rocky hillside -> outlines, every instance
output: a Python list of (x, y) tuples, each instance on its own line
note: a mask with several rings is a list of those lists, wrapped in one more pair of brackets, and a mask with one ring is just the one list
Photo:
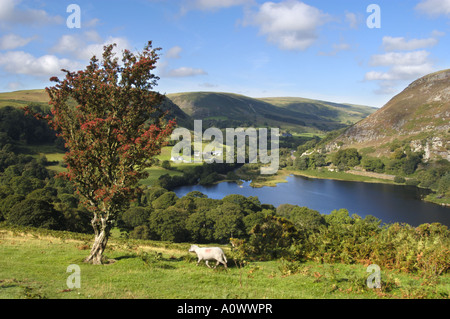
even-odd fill
[(384, 107), (352, 126), (326, 146), (328, 152), (340, 148), (351, 148), (364, 149), (368, 152), (378, 156), (388, 153), (393, 143), (409, 144), (413, 151), (424, 151), (424, 160), (432, 159), (441, 157), (450, 161), (450, 69), (427, 75), (415, 81), (388, 102)]

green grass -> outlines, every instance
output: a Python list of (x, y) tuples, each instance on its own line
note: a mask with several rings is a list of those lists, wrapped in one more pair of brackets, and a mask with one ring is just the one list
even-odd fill
[[(429, 280), (406, 274), (382, 270), (381, 277), (382, 289), (368, 289), (365, 282), (369, 275), (363, 265), (321, 264), (312, 262), (300, 263), (292, 263), (279, 261), (261, 262), (251, 262), (242, 268), (235, 267), (228, 248), (224, 247), (228, 257), (228, 271), (221, 267), (210, 269), (203, 264), (197, 267), (195, 255), (187, 252), (189, 244), (175, 244), (164, 242), (140, 241), (127, 241), (116, 238), (110, 240), (106, 252), (108, 258), (114, 259), (113, 263), (101, 266), (86, 264), (81, 261), (89, 253), (90, 235), (76, 235), (74, 240), (68, 233), (54, 232), (45, 235), (33, 230), (22, 232), (0, 229), (0, 298), (5, 299), (39, 298), (60, 299), (107, 299), (140, 298), (165, 299), (220, 299), (224, 298), (253, 299), (269, 298), (274, 299), (303, 299), (342, 298), (346, 299), (395, 298), (436, 298), (449, 297), (450, 275), (445, 275), (435, 279), (431, 287)], [(72, 274), (66, 272), (70, 264), (77, 264), (80, 268), (81, 288), (68, 289), (67, 278)]]
[[(169, 174), (170, 176), (183, 174), (183, 169), (192, 165), (202, 165), (199, 163), (177, 163), (171, 162), (171, 166), (175, 168), (175, 170), (167, 170), (159, 166), (150, 167), (147, 171), (150, 175), (145, 179), (141, 181), (142, 186), (143, 185), (149, 186), (154, 184), (158, 177), (164, 174)], [(32, 146), (27, 150), (31, 153), (35, 155), (32, 155), (37, 158), (45, 156), (49, 162), (59, 162), (63, 161), (64, 153), (59, 152), (51, 145), (42, 145), (38, 146)], [(165, 160), (170, 160), (172, 147), (164, 147), (161, 152), (161, 154), (157, 157), (161, 162)], [(47, 165), (48, 169), (55, 171), (59, 173), (65, 171), (65, 168), (57, 164)]]
[(440, 205), (446, 206), (450, 206), (450, 197), (447, 193), (446, 196), (440, 196), (437, 194), (433, 193), (428, 195), (427, 195), (424, 200), (430, 202)]
[(371, 177), (352, 174), (344, 172), (340, 172), (324, 170), (317, 170), (310, 169), (306, 170), (293, 170), (289, 172), (295, 175), (299, 175), (307, 177), (326, 179), (340, 180), (349, 181), (359, 182), (382, 183), (388, 183), (392, 184), (393, 182), (387, 179), (375, 178)]
[(155, 166), (148, 169), (147, 170), (148, 174), (149, 174), (147, 178), (140, 181), (142, 185), (150, 186), (154, 184), (158, 179), (160, 175), (168, 174), (171, 176), (178, 175), (182, 175), (182, 172), (177, 170), (169, 170), (156, 166)]
[(0, 107), (8, 106), (19, 107), (24, 107), (31, 103), (37, 103), (43, 105), (48, 105), (49, 97), (45, 90), (41, 89), (35, 90), (23, 90), (19, 91), (9, 92), (0, 93)]

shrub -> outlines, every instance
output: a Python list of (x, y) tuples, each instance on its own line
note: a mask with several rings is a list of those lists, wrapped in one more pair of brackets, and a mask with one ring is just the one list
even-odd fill
[(164, 241), (168, 241), (179, 242), (187, 241), (189, 233), (186, 229), (186, 220), (188, 216), (186, 212), (179, 208), (172, 206), (164, 210), (162, 209), (157, 209), (151, 213), (149, 220), (149, 224), (150, 232), (155, 235), (156, 238), (151, 239), (159, 239)]
[(0, 205), (0, 216), (7, 220), (9, 216), (12, 207), (18, 203), (24, 200), (26, 198), (22, 195), (14, 194), (10, 194), (12, 195), (9, 195), (5, 198), (1, 200)]
[(143, 240), (151, 239), (152, 236), (151, 235), (150, 228), (146, 225), (141, 225), (139, 226), (138, 226), (131, 231), (129, 235), (129, 238), (134, 239), (145, 239)]
[(294, 223), (295, 227), (300, 231), (313, 231), (317, 230), (320, 226), (325, 224), (325, 220), (323, 216), (317, 211), (304, 207), (294, 206), (289, 209), (289, 206), (285, 207), (281, 207), (278, 211), (278, 214), (283, 217), (287, 218), (289, 220)]
[(445, 194), (449, 192), (450, 190), (450, 173), (446, 173), (439, 181), (438, 183), (438, 187), (437, 191), (441, 194)]
[(178, 198), (174, 192), (170, 191), (171, 192), (166, 192), (164, 193), (152, 202), (152, 207), (155, 209), (165, 209), (175, 204), (178, 199)]
[(164, 160), (163, 162), (162, 160), (161, 167), (168, 170), (172, 169), (171, 168), (171, 164), (170, 161), (166, 160)]
[(293, 223), (282, 217), (271, 216), (267, 216), (262, 223), (260, 223), (254, 226), (250, 233), (250, 237), (245, 248), (246, 249), (245, 254), (251, 257), (262, 260), (270, 260), (285, 257), (289, 258), (291, 254), (290, 248), (296, 241), (300, 239), (300, 235), (295, 227)]
[(383, 173), (384, 171), (384, 163), (380, 160), (382, 159), (369, 157), (364, 157), (361, 162), (362, 167), (368, 171), (380, 173)]
[(77, 209), (75, 208), (67, 208), (62, 211), (64, 218), (64, 230), (81, 233), (93, 233), (93, 229), (91, 223), (91, 213), (84, 208)]
[(404, 177), (399, 176), (395, 176), (394, 178), (394, 182), (397, 183), (405, 183), (405, 181), (406, 181)]
[(405, 185), (414, 186), (418, 186), (420, 182), (416, 179), (414, 179), (410, 178), (412, 179), (407, 179), (405, 183), (407, 184)]
[(148, 208), (140, 207), (131, 207), (122, 214), (121, 219), (123, 221), (125, 228), (132, 229), (136, 227), (144, 225), (148, 223), (148, 219), (150, 215), (150, 211)]
[(35, 199), (26, 199), (13, 206), (10, 212), (8, 221), (12, 224), (22, 226), (29, 226), (57, 230), (63, 228), (63, 218), (62, 213), (54, 209), (53, 205), (43, 200)]
[(361, 156), (355, 148), (352, 148), (348, 149), (342, 149), (333, 154), (332, 159), (333, 164), (339, 167), (341, 165), (345, 166), (346, 167), (352, 167), (356, 166), (360, 164)]

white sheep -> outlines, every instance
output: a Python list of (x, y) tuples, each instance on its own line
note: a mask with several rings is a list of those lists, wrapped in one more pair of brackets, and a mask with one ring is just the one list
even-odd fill
[(210, 268), (211, 268), (208, 263), (209, 260), (214, 260), (218, 261), (214, 268), (216, 268), (221, 262), (227, 269), (227, 260), (225, 255), (221, 248), (217, 247), (209, 247), (201, 248), (196, 245), (192, 245), (189, 250), (189, 252), (195, 252), (197, 255), (198, 259), (197, 266), (198, 266), (201, 260), (205, 260), (206, 265)]

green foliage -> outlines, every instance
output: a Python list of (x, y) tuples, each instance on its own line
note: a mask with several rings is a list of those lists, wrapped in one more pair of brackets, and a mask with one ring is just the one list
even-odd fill
[(289, 220), (294, 223), (295, 227), (300, 231), (305, 232), (313, 232), (319, 229), (320, 225), (325, 225), (325, 218), (317, 211), (310, 209), (306, 207), (301, 207), (294, 205), (283, 204), (283, 207), (277, 209), (277, 214)]
[(50, 229), (61, 229), (63, 225), (63, 218), (62, 214), (54, 209), (53, 205), (43, 200), (35, 199), (25, 199), (12, 207), (9, 215), (8, 222), (15, 225), (24, 226), (40, 227)]
[[(38, 120), (32, 116), (24, 116), (24, 110), (10, 106), (0, 108), (0, 148), (2, 148), (6, 145), (17, 145), (21, 142), (29, 145), (33, 145), (49, 143), (54, 143), (56, 139), (56, 133), (44, 122)], [(38, 105), (32, 103), (30, 106), (35, 112), (44, 113), (48, 114), (49, 110), (45, 109)]]
[(367, 157), (368, 156), (364, 157), (363, 157), (361, 161), (361, 166), (368, 171), (379, 173), (383, 173), (385, 165), (381, 159), (377, 158)]
[(247, 249), (244, 251), (247, 256), (261, 260), (270, 260), (289, 256), (291, 247), (295, 241), (300, 239), (300, 235), (295, 227), (293, 223), (282, 217), (272, 216), (268, 216), (260, 223), (256, 224), (250, 232), (250, 236), (248, 240)]
[(184, 210), (171, 206), (164, 210), (162, 209), (157, 209), (151, 213), (149, 220), (149, 224), (150, 232), (155, 234), (156, 238), (165, 241), (181, 242), (186, 241), (188, 237), (188, 233), (185, 225), (188, 214)]
[(154, 209), (159, 209), (163, 210), (169, 208), (167, 207), (173, 206), (176, 202), (178, 198), (174, 192), (170, 191), (171, 192), (166, 192), (150, 203)]
[(393, 174), (409, 175), (414, 173), (422, 162), (423, 152), (413, 152), (407, 144), (405, 146), (394, 149), (387, 163), (385, 168), (386, 172)]
[(161, 167), (165, 169), (171, 169), (171, 165), (170, 161), (166, 160), (165, 160), (161, 163)]
[(145, 207), (131, 207), (123, 213), (120, 219), (124, 222), (124, 226), (128, 229), (132, 229), (139, 226), (143, 225), (147, 223), (150, 216), (150, 209), (149, 209)]
[(334, 165), (338, 167), (342, 166), (347, 168), (348, 167), (352, 167), (356, 166), (360, 164), (361, 156), (355, 148), (351, 148), (347, 149), (341, 149), (332, 155), (332, 161)]
[(168, 190), (173, 190), (175, 187), (187, 185), (193, 185), (197, 184), (204, 185), (209, 185), (214, 183), (223, 179), (222, 175), (226, 175), (230, 172), (234, 170), (243, 164), (239, 164), (217, 163), (203, 163), (203, 165), (189, 167), (183, 170), (183, 175), (181, 176), (177, 175), (171, 176), (168, 174), (164, 174), (159, 177), (155, 185)]
[(134, 239), (138, 239), (147, 240), (152, 238), (152, 235), (150, 229), (147, 225), (138, 225), (140, 226), (136, 226), (131, 232), (130, 231), (129, 238)]
[(395, 176), (394, 178), (394, 182), (397, 183), (405, 183), (406, 181), (404, 177), (400, 176)]
[(210, 218), (215, 221), (214, 226), (214, 238), (221, 242), (228, 242), (229, 238), (235, 237), (239, 238), (245, 236), (245, 229), (243, 221), (245, 214), (241, 207), (237, 204), (229, 202), (223, 202), (220, 206), (216, 208), (209, 213)]
[(25, 199), (26, 198), (22, 195), (18, 194), (13, 194), (9, 195), (0, 202), (0, 211), (1, 219), (3, 220), (8, 219), (10, 211), (15, 204), (19, 203)]
[(437, 189), (438, 193), (445, 195), (446, 194), (450, 192), (450, 172), (448, 172), (442, 177), (441, 177), (438, 183), (438, 187)]
[(190, 239), (195, 242), (200, 244), (205, 243), (213, 242), (215, 238), (214, 235), (214, 220), (211, 218), (212, 216), (203, 211), (193, 212), (187, 219), (186, 222), (186, 229), (189, 233)]
[(302, 156), (300, 157), (296, 157), (295, 161), (294, 162), (294, 168), (298, 169), (299, 170), (307, 170), (309, 166), (309, 157), (307, 156)]
[(91, 213), (82, 207), (78, 208), (74, 208), (65, 208), (60, 210), (64, 217), (64, 226), (62, 229), (72, 232), (81, 233), (92, 234), (93, 232), (91, 221)]
[(318, 153), (313, 153), (312, 155), (306, 156), (297, 157), (294, 162), (294, 168), (301, 170), (314, 169), (325, 166), (328, 164), (326, 160), (326, 156), (322, 154)]

